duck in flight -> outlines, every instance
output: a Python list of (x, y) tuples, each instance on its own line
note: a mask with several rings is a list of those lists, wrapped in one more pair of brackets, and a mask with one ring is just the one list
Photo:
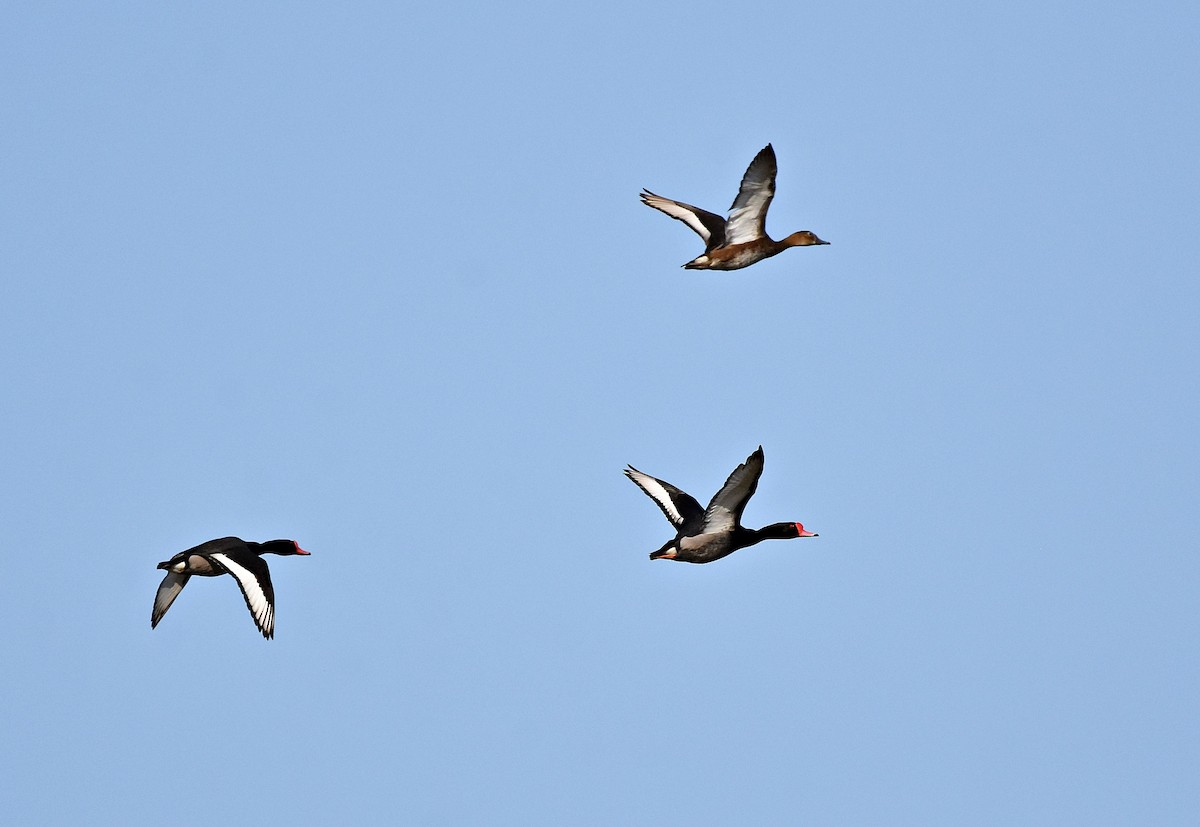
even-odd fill
[(764, 466), (764, 454), (761, 446), (735, 469), (705, 510), (694, 498), (672, 485), (629, 466), (624, 473), (655, 501), (677, 531), (677, 536), (649, 555), (651, 559), (668, 559), (699, 564), (711, 562), (767, 539), (787, 539), (818, 536), (798, 522), (780, 522), (758, 529), (747, 529), (741, 525), (742, 514), (748, 501), (755, 491)]
[(285, 556), (311, 554), (292, 540), (274, 540), (263, 543), (246, 542), (234, 536), (209, 541), (174, 555), (170, 560), (159, 563), (157, 568), (168, 571), (157, 591), (152, 612), (152, 630), (158, 624), (192, 575), (209, 577), (230, 574), (237, 582), (254, 622), (265, 638), (273, 639), (274, 619), (274, 594), (268, 567), (261, 555), (269, 553)]
[(774, 196), (777, 164), (773, 147), (769, 144), (758, 153), (745, 172), (737, 195), (731, 207), (728, 219), (682, 202), (673, 201), (645, 190), (640, 194), (643, 203), (683, 222), (700, 236), (706, 244), (705, 253), (681, 266), (688, 269), (734, 270), (744, 268), (791, 247), (829, 244), (807, 230), (796, 232), (779, 241), (772, 240), (765, 232), (765, 215)]

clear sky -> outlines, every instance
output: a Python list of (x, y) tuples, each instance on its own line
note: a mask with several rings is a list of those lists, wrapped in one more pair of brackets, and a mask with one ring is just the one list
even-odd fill
[[(0, 523), (3, 527), (0, 814), (7, 823), (842, 824), (1184, 824), (1200, 812), (1200, 566), (1196, 543), (1200, 177), (1200, 10), (1187, 3), (786, 3), (436, 4), (8, 3), (0, 13), (0, 211)], [(620, 473), (627, 462), (706, 499), (759, 443), (767, 466), (745, 522), (803, 521), (820, 539), (767, 543), (704, 567), (646, 559), (672, 532), (657, 508)], [(640, 187), (723, 212), (752, 156), (769, 141), (779, 156), (778, 194), (766, 224), (775, 237), (810, 228), (832, 246), (793, 250), (735, 274), (682, 271), (702, 245), (684, 226), (638, 204)], [(231, 579), (194, 580), (153, 633), (148, 624), (160, 561), (191, 545), (226, 535), (296, 538), (313, 556), (269, 559), (277, 594), (277, 639), (259, 637)]]

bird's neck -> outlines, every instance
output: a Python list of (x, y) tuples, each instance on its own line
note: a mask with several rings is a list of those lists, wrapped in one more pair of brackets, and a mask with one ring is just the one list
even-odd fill
[(785, 522), (772, 524), (759, 529), (743, 529), (742, 537), (746, 541), (746, 545), (753, 545), (768, 539), (790, 539), (796, 536), (795, 524)]
[(263, 543), (248, 542), (247, 545), (254, 554), (261, 555), (267, 553), (285, 555), (294, 553), (295, 548), (295, 544), (287, 540), (274, 540)]

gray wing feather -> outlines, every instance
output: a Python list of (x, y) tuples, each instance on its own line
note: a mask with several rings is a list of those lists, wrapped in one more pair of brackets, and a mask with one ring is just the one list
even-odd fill
[(747, 502), (755, 491), (764, 466), (764, 455), (761, 446), (733, 471), (723, 486), (712, 499), (704, 514), (704, 533), (730, 531), (739, 525)]
[(726, 243), (732, 245), (746, 242), (765, 236), (765, 216), (775, 193), (775, 182), (777, 171), (777, 165), (773, 147), (769, 143), (754, 159), (747, 169), (741, 182), (739, 192), (732, 205), (726, 228)]
[(157, 591), (152, 612), (152, 629), (155, 628), (189, 580), (190, 574), (169, 572), (162, 581)]

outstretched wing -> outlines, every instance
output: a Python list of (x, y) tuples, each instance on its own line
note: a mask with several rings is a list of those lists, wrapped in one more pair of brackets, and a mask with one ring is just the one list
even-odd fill
[(703, 517), (704, 511), (700, 505), (692, 496), (670, 484), (639, 471), (630, 465), (624, 473), (630, 479), (659, 505), (665, 516), (677, 530), (681, 530), (689, 523), (697, 521)]
[(640, 196), (643, 203), (662, 212), (684, 223), (699, 235), (706, 242), (706, 251), (725, 244), (726, 228), (725, 218), (688, 204), (671, 200), (657, 195), (644, 189)]
[(723, 486), (712, 499), (704, 514), (704, 533), (714, 533), (730, 531), (739, 525), (747, 502), (755, 491), (764, 466), (764, 455), (761, 446), (732, 472)]
[(273, 638), (274, 610), (274, 594), (267, 564), (260, 558), (250, 552), (235, 555), (227, 552), (214, 552), (210, 556), (222, 565), (237, 582), (250, 612), (257, 626), (265, 638), (269, 639)]
[(190, 574), (169, 572), (160, 583), (155, 598), (152, 613), (152, 629), (155, 628), (189, 580)]
[(741, 182), (739, 192), (731, 207), (726, 229), (726, 244), (731, 245), (747, 242), (765, 236), (765, 216), (775, 193), (775, 182), (777, 171), (776, 159), (772, 146), (768, 145), (758, 153), (747, 169)]

